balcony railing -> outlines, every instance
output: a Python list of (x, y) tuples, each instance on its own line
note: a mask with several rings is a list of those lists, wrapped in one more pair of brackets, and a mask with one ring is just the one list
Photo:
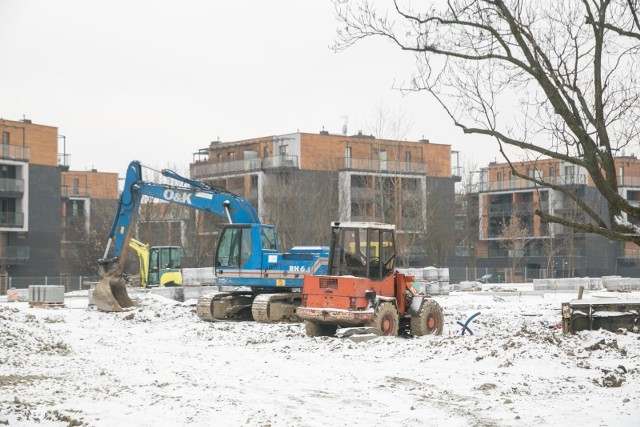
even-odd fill
[(636, 176), (618, 176), (617, 178), (619, 187), (640, 187), (640, 177)]
[(30, 256), (30, 247), (22, 247), (8, 246), (0, 248), (0, 259), (5, 263), (19, 263), (28, 261)]
[(624, 249), (623, 254), (618, 258), (631, 259), (640, 259), (640, 250), (636, 249)]
[(356, 170), (392, 173), (427, 174), (427, 165), (424, 163), (409, 162), (398, 160), (385, 160), (366, 158), (356, 158), (346, 157), (338, 159), (338, 166), (339, 170)]
[(24, 214), (15, 212), (0, 212), (0, 227), (23, 227), (24, 223)]
[(4, 178), (0, 178), (0, 192), (24, 193), (24, 180), (20, 179)]
[(61, 194), (63, 198), (76, 197), (90, 197), (90, 192), (89, 188), (83, 187), (61, 186)]
[(30, 157), (30, 148), (26, 146), (12, 145), (4, 144), (0, 144), (0, 159), (7, 159), (23, 161), (28, 161)]
[(205, 163), (193, 165), (191, 169), (192, 177), (196, 179), (201, 178), (206, 178), (211, 176), (244, 172), (265, 169), (287, 167), (294, 168), (298, 168), (298, 157), (290, 155), (283, 155), (278, 156), (229, 161), (216, 163)]
[[(480, 191), (484, 192), (512, 190), (531, 188), (535, 187), (535, 183), (524, 179), (519, 178), (515, 179), (498, 181), (480, 181)], [(582, 185), (587, 184), (587, 175), (581, 174), (576, 174), (572, 175), (562, 175), (543, 177), (540, 179), (544, 182), (556, 185)]]

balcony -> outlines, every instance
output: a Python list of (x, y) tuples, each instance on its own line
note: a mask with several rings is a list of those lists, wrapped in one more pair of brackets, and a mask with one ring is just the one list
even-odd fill
[(492, 215), (502, 216), (506, 214), (517, 213), (521, 214), (526, 213), (534, 213), (534, 206), (532, 202), (521, 202), (511, 203), (507, 202), (505, 203), (493, 203), (489, 205), (489, 213)]
[(0, 159), (16, 160), (20, 161), (24, 161), (28, 162), (30, 158), (30, 148), (26, 146), (12, 145), (2, 144), (0, 147)]
[[(517, 190), (529, 188), (533, 188), (536, 186), (533, 182), (520, 178), (515, 179), (498, 181), (480, 181), (480, 192), (488, 192), (512, 190)], [(566, 185), (583, 185), (587, 184), (587, 175), (581, 174), (576, 174), (572, 175), (560, 175), (545, 177), (541, 177), (541, 180), (549, 184), (565, 186)]]
[(9, 228), (22, 228), (24, 225), (24, 213), (14, 212), (0, 212), (0, 227)]
[(427, 174), (427, 165), (423, 163), (401, 161), (383, 160), (367, 158), (353, 158), (347, 157), (338, 159), (338, 170), (353, 170), (375, 172), (380, 172), (396, 174)]
[(634, 176), (618, 176), (617, 178), (619, 187), (640, 187), (640, 177)]
[(284, 155), (262, 158), (257, 158), (214, 163), (203, 163), (192, 165), (191, 170), (192, 177), (195, 179), (202, 179), (217, 175), (223, 175), (240, 173), (275, 168), (298, 168), (298, 156)]
[(4, 178), (0, 178), (0, 195), (3, 195), (7, 193), (24, 194), (24, 180), (20, 179)]
[(30, 247), (19, 247), (9, 246), (7, 247), (2, 247), (0, 250), (0, 259), (3, 264), (19, 264), (24, 263), (28, 261), (30, 256)]
[(617, 258), (620, 258), (618, 259), (636, 260), (640, 260), (640, 250), (638, 249), (624, 249), (623, 254)]
[(85, 187), (79, 187), (67, 186), (63, 185), (61, 188), (61, 194), (62, 198), (78, 197), (89, 198), (90, 196), (90, 192), (89, 188)]

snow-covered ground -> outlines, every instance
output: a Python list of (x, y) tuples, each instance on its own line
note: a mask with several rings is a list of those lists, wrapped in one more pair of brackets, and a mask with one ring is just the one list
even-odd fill
[[(342, 338), (306, 338), (302, 324), (265, 324), (225, 321), (209, 323), (197, 319), (195, 307), (148, 294), (138, 297), (138, 307), (122, 313), (102, 313), (86, 307), (86, 298), (67, 298), (65, 308), (51, 309), (30, 308), (27, 303), (0, 302), (0, 425), (101, 426), (157, 426), (198, 425), (225, 426), (352, 426), (357, 425), (538, 426), (543, 425), (640, 426), (640, 335), (636, 333), (585, 332), (565, 337), (557, 326), (560, 321), (560, 304), (576, 294), (515, 292), (509, 295), (455, 293), (437, 298), (445, 310), (446, 322), (443, 336), (379, 338), (358, 343)], [(470, 325), (475, 335), (461, 335), (456, 320), (464, 321), (479, 310), (481, 314)], [(622, 298), (639, 298), (640, 294), (607, 294)]]

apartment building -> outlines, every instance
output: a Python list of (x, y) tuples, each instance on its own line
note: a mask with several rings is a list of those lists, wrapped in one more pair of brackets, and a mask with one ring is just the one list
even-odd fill
[(55, 275), (59, 273), (60, 248), (60, 211), (52, 207), (60, 204), (60, 170), (58, 166), (58, 131), (56, 127), (34, 124), (28, 119), (17, 121), (0, 119), (0, 131), (2, 138), (0, 153), (0, 270), (16, 276)]
[[(400, 240), (404, 239), (406, 249), (413, 247), (413, 258), (424, 257), (424, 245), (418, 243), (427, 231), (428, 223), (436, 217), (452, 231), (454, 220), (446, 206), (453, 203), (454, 181), (451, 171), (451, 145), (431, 143), (427, 140), (415, 141), (400, 141), (381, 139), (360, 133), (351, 136), (330, 134), (323, 130), (317, 134), (299, 132), (230, 142), (214, 141), (207, 147), (194, 154), (194, 162), (190, 165), (191, 177), (225, 188), (248, 199), (256, 209), (262, 221), (275, 224), (279, 229), (281, 242), (286, 247), (296, 244), (328, 244), (330, 221), (378, 221), (396, 224)], [(426, 261), (416, 259), (421, 265)]]
[(56, 127), (36, 124), (27, 119), (16, 121), (0, 119), (0, 132), (3, 136), (0, 151), (0, 273), (6, 273), (13, 277), (56, 276), (60, 274), (78, 274), (95, 275), (97, 271), (97, 259), (101, 257), (106, 235), (115, 211), (118, 195), (118, 174), (93, 171), (69, 171), (67, 148), (60, 154), (58, 150), (60, 139), (66, 142)]
[[(536, 187), (532, 182), (516, 177), (508, 164), (493, 163), (480, 170), (478, 209), (479, 221), (479, 236), (477, 262), (479, 267), (491, 267), (504, 277), (510, 277), (514, 257), (519, 258), (518, 267), (514, 273), (514, 280), (527, 280), (540, 277), (600, 276), (610, 274), (633, 274), (640, 260), (640, 253), (632, 245), (612, 241), (597, 235), (580, 233), (562, 225), (543, 223), (535, 213), (536, 208), (547, 213), (582, 222), (587, 220), (584, 212), (576, 206), (574, 201), (560, 192), (546, 188)], [(533, 161), (512, 164), (519, 173), (568, 188), (603, 217), (607, 217), (606, 204), (584, 168), (555, 159)], [(640, 161), (632, 156), (615, 158), (616, 167), (619, 172), (620, 194), (631, 200), (640, 200)], [(504, 226), (516, 220), (525, 233), (512, 239)], [(522, 240), (521, 246), (508, 243), (515, 238)]]

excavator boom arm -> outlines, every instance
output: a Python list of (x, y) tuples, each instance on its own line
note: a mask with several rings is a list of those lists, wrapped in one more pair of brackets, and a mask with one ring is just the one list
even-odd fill
[[(136, 220), (142, 197), (146, 196), (170, 203), (189, 207), (193, 209), (210, 212), (216, 215), (227, 218), (230, 223), (260, 223), (258, 215), (252, 205), (244, 198), (229, 192), (211, 187), (204, 183), (185, 178), (172, 171), (164, 170), (163, 175), (184, 183), (190, 186), (177, 186), (143, 181), (141, 171), (141, 164), (134, 160), (128, 167), (125, 184), (109, 234), (109, 241), (101, 264), (107, 264), (107, 271), (116, 268), (122, 269), (130, 235), (130, 227)], [(111, 244), (113, 244), (113, 258), (107, 258)]]

